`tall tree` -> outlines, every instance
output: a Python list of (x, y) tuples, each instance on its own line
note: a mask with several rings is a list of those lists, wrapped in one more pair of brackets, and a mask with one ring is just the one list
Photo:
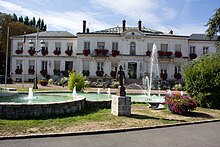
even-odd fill
[(24, 24), (28, 26), (29, 24), (29, 20), (28, 16), (25, 16), (24, 20)]
[(34, 16), (32, 20), (33, 22), (33, 26), (37, 25), (36, 24), (36, 21)]
[(36, 28), (40, 28), (41, 20), (40, 18), (39, 18), (36, 24)]
[(12, 19), (14, 21), (18, 21), (18, 18), (16, 14), (14, 13), (13, 12)]
[[(207, 26), (208, 26), (207, 30), (206, 31), (206, 35), (210, 38), (211, 38), (215, 35), (219, 35), (217, 34), (220, 33), (220, 8), (216, 9), (216, 10), (215, 14), (211, 17), (206, 25)], [(219, 50), (220, 48), (220, 36), (219, 36), (216, 42), (216, 45)]]
[(42, 18), (40, 25), (40, 30), (43, 30), (44, 28), (44, 20)]
[(22, 23), (23, 23), (23, 18), (24, 17), (20, 16), (18, 21)]

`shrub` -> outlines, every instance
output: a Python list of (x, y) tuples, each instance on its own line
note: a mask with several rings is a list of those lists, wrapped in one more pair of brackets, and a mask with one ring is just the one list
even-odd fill
[(196, 104), (195, 99), (192, 98), (187, 96), (183, 96), (179, 93), (175, 94), (166, 95), (165, 98), (164, 96), (166, 102), (168, 105), (170, 111), (177, 114), (185, 114), (189, 112), (190, 111), (195, 110), (196, 106)]
[(70, 90), (74, 90), (73, 89), (76, 85), (76, 91), (78, 91), (82, 90), (85, 86), (85, 78), (82, 74), (74, 72), (74, 70), (70, 71), (69, 72), (68, 87)]
[(216, 108), (220, 108), (220, 96), (219, 98), (220, 92), (220, 55), (219, 53), (211, 54), (203, 56), (192, 61), (182, 69), (185, 83), (185, 88), (188, 93), (193, 97), (197, 99), (198, 105), (205, 107)]

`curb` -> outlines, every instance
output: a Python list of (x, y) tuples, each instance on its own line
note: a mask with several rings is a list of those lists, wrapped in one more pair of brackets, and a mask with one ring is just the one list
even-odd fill
[(132, 128), (113, 129), (111, 130), (102, 130), (92, 131), (78, 132), (72, 133), (74, 132), (55, 133), (41, 134), (25, 135), (9, 136), (0, 136), (0, 140), (5, 140), (22, 139), (40, 138), (51, 137), (58, 137), (73, 136), (90, 135), (106, 134), (111, 133), (119, 133), (133, 131), (137, 131), (151, 129), (165, 128), (169, 127), (182, 126), (188, 125), (201, 124), (205, 123), (220, 122), (220, 119), (216, 119), (212, 120), (199, 121), (193, 122), (188, 122), (173, 124), (162, 125), (154, 126)]

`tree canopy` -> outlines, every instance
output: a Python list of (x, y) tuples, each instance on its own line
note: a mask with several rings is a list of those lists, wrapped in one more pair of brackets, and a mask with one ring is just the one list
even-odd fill
[[(206, 31), (206, 35), (210, 38), (211, 38), (215, 35), (219, 35), (217, 34), (220, 33), (220, 8), (218, 8), (215, 13), (209, 20), (206, 25), (207, 26), (208, 26), (207, 30)], [(220, 47), (220, 38), (219, 36), (216, 42), (216, 45), (219, 49)]]

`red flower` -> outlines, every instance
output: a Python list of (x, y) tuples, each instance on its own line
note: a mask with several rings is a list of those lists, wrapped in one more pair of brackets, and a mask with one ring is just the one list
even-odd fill
[(147, 51), (146, 54), (146, 55), (150, 57), (151, 55), (151, 51)]
[(65, 53), (69, 56), (71, 56), (73, 52), (72, 50), (66, 50)]
[(14, 52), (17, 54), (22, 54), (23, 52), (24, 51), (19, 49)]
[(55, 51), (54, 49), (53, 53), (56, 55), (60, 55), (61, 53), (61, 51), (56, 49)]
[(182, 57), (182, 53), (178, 51), (175, 51), (174, 55), (176, 55), (174, 56), (178, 58)]
[(197, 56), (197, 54), (193, 53), (192, 52), (189, 56), (189, 57), (191, 60), (196, 58)]
[(36, 52), (34, 49), (29, 49), (28, 52), (32, 57)]
[(84, 49), (83, 51), (83, 55), (88, 56), (90, 54), (90, 50), (88, 50)]
[(112, 50), (112, 56), (114, 57), (120, 54), (120, 51), (116, 50)]
[(165, 55), (166, 54), (162, 51), (158, 51), (158, 56), (161, 57)]

